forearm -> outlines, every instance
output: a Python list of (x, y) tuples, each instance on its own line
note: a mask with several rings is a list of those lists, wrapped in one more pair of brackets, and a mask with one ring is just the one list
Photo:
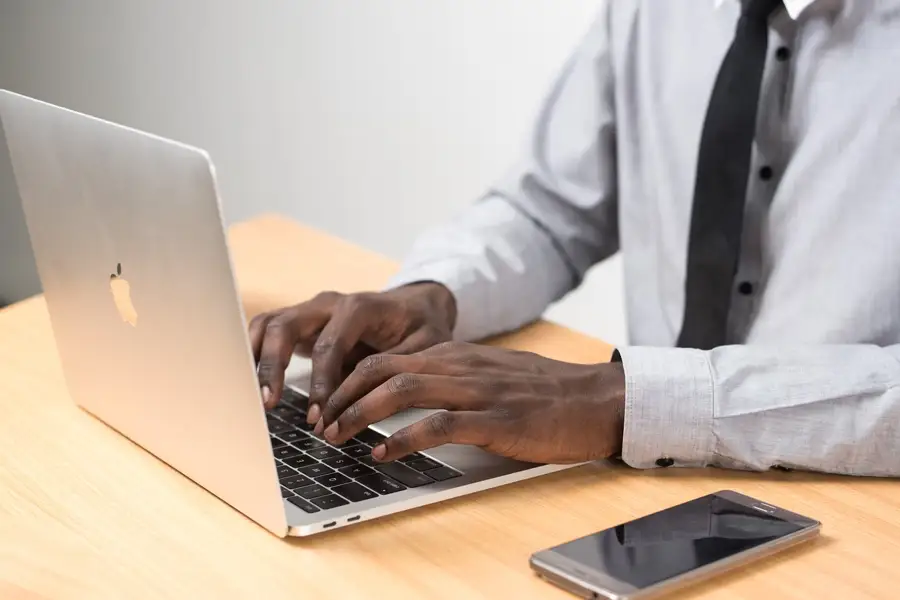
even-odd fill
[(900, 476), (900, 348), (856, 345), (783, 348), (764, 346), (727, 346), (707, 352), (687, 349), (621, 348), (626, 378), (626, 411), (623, 444), (623, 460), (634, 467), (715, 465), (720, 467), (759, 470), (780, 467), (856, 475)]
[(418, 239), (400, 271), (388, 285), (393, 287), (419, 281), (432, 281), (444, 284), (453, 294), (456, 301), (456, 323), (454, 338), (469, 341), (516, 328), (539, 317), (549, 304), (571, 289), (575, 277), (546, 234), (501, 198), (489, 197), (471, 207), (457, 219), (427, 232)]

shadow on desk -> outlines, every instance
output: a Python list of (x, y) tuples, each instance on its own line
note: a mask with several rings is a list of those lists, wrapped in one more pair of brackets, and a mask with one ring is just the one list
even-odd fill
[[(527, 488), (531, 500), (539, 504), (543, 498), (554, 497), (554, 503), (559, 504), (559, 492), (577, 492), (597, 496), (598, 506), (613, 499), (606, 490), (619, 490), (619, 494), (627, 503), (629, 495), (641, 492), (635, 486), (636, 480), (644, 479), (659, 491), (661, 480), (670, 480), (672, 484), (687, 484), (691, 490), (698, 490), (697, 480), (702, 480), (709, 492), (692, 493), (686, 500), (719, 490), (735, 488), (746, 491), (755, 483), (762, 485), (766, 483), (794, 481), (807, 484), (818, 482), (831, 485), (846, 477), (803, 473), (767, 473), (732, 471), (713, 469), (673, 469), (637, 470), (617, 462), (599, 461), (576, 468), (540, 477), (529, 481)], [(446, 515), (472, 505), (501, 503), (525, 488), (513, 484), (425, 506), (325, 534), (303, 538), (289, 538), (287, 542), (312, 550), (324, 549), (336, 539), (364, 538), (383, 523), (408, 524), (418, 522), (424, 525), (440, 516)], [(609, 522), (599, 513), (597, 530), (618, 524)], [(870, 483), (877, 485), (879, 480), (851, 479), (854, 485)], [(421, 531), (422, 540), (438, 533), (425, 527)], [(629, 518), (635, 518), (648, 514), (634, 509)], [(585, 536), (596, 530), (582, 532)], [(602, 488), (595, 487), (602, 483)]]
[[(454, 534), (452, 523), (460, 518), (471, 518), (473, 507), (483, 506), (485, 517), (493, 511), (507, 509), (512, 496), (517, 496), (516, 485), (447, 501), (319, 536), (289, 539), (287, 543), (300, 552), (333, 553), (336, 561), (340, 558), (340, 547), (352, 546), (364, 551), (391, 554), (395, 560), (408, 553), (412, 565), (421, 548), (441, 548)], [(722, 478), (710, 477), (712, 469), (638, 471), (617, 463), (602, 461), (575, 469), (542, 477), (528, 483), (528, 496), (531, 502), (541, 504), (543, 498), (552, 498), (557, 508), (577, 494), (580, 498), (571, 502), (584, 504), (586, 489), (589, 502), (593, 498), (597, 507), (620, 499), (628, 502), (630, 493), (639, 493), (634, 486), (636, 479), (644, 479), (659, 492), (663, 479), (675, 486), (689, 483), (689, 488), (695, 490), (698, 478), (705, 479), (710, 491), (731, 487), (748, 490), (747, 482), (798, 477), (805, 481), (833, 481), (834, 477), (788, 473), (742, 473), (715, 471)], [(704, 594), (714, 597), (716, 589), (755, 577), (765, 577), (770, 568), (783, 561), (791, 561), (831, 545), (836, 541), (824, 535), (815, 540), (748, 564), (701, 584), (690, 587), (672, 597), (685, 599)], [(528, 569), (528, 559), (531, 553), (617, 524), (601, 511), (597, 511), (595, 522), (586, 528), (583, 520), (573, 525), (558, 516), (555, 524), (543, 524), (544, 535), (540, 545), (523, 549), (520, 554), (496, 557), (522, 570)], [(483, 559), (478, 553), (448, 552), (430, 556), (435, 566), (453, 572), (466, 572)], [(496, 539), (496, 528), (508, 527), (513, 518), (504, 524), (487, 522), (474, 517), (466, 526), (471, 530), (484, 528), (492, 533), (484, 539)], [(403, 544), (379, 545), (386, 529), (405, 537)], [(521, 527), (537, 528), (542, 524), (522, 522)], [(507, 530), (504, 534), (515, 539), (517, 531)], [(641, 510), (635, 510), (628, 518), (641, 516)], [(617, 489), (624, 498), (615, 498), (612, 491)], [(694, 490), (684, 500), (698, 495)], [(504, 552), (498, 548), (487, 551)]]
[(842, 482), (856, 486), (868, 486), (879, 487), (884, 486), (895, 479), (872, 477), (858, 477), (846, 475), (835, 475), (802, 471), (772, 469), (768, 471), (748, 471), (713, 468), (703, 468), (691, 469), (674, 467), (644, 470), (633, 469), (623, 464), (619, 464), (615, 467), (627, 470), (635, 476), (665, 480), (691, 481), (698, 480), (720, 482), (722, 486), (739, 483), (772, 483), (823, 484), (834, 485)]

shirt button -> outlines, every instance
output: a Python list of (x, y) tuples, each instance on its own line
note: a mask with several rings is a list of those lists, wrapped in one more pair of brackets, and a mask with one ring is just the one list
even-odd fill
[(745, 281), (739, 284), (738, 289), (739, 293), (743, 295), (752, 295), (754, 288), (752, 283)]
[(666, 457), (667, 458), (660, 458), (656, 460), (656, 465), (660, 467), (669, 467), (673, 465), (674, 464), (674, 460)]
[(766, 181), (771, 180), (774, 174), (773, 169), (769, 166), (764, 166), (759, 169), (759, 176), (761, 180)]
[(785, 46), (780, 46), (782, 47), (777, 48), (775, 55), (777, 60), (783, 62), (789, 60), (791, 56), (791, 49)]

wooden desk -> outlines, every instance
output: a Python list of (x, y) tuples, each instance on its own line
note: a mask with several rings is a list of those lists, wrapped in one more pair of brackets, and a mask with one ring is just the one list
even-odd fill
[[(603, 465), (583, 467), (304, 540), (281, 541), (75, 407), (67, 396), (43, 300), (36, 298), (0, 311), (0, 599), (269, 598), (565, 598), (569, 596), (532, 577), (526, 561), (531, 552), (721, 488), (732, 488), (823, 520), (825, 536), (821, 541), (690, 590), (689, 597), (742, 598), (781, 598), (896, 597), (900, 582), (900, 486), (898, 482), (777, 473), (756, 474), (668, 469), (645, 472)], [(231, 235), (234, 261), (249, 314), (304, 299), (325, 288), (347, 291), (379, 287), (394, 268), (392, 262), (286, 220), (271, 217), (236, 226)], [(543, 322), (498, 342), (573, 361), (603, 361), (610, 355), (607, 345)]]

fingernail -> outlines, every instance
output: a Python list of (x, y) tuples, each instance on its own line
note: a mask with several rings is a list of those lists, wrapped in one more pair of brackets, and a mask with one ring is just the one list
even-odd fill
[(333, 440), (336, 438), (339, 432), (339, 426), (337, 422), (334, 422), (325, 430), (324, 435), (326, 439)]
[(314, 435), (319, 436), (321, 436), (324, 429), (324, 421), (320, 418), (316, 424), (313, 431)]
[(320, 419), (321, 415), (321, 411), (318, 404), (311, 404), (308, 409), (308, 424), (317, 423)]
[(386, 453), (386, 446), (383, 444), (379, 444), (373, 449), (372, 453), (373, 457), (377, 460), (381, 460), (385, 457)]
[(262, 386), (262, 399), (265, 406), (269, 405), (272, 395), (271, 390), (268, 385)]

